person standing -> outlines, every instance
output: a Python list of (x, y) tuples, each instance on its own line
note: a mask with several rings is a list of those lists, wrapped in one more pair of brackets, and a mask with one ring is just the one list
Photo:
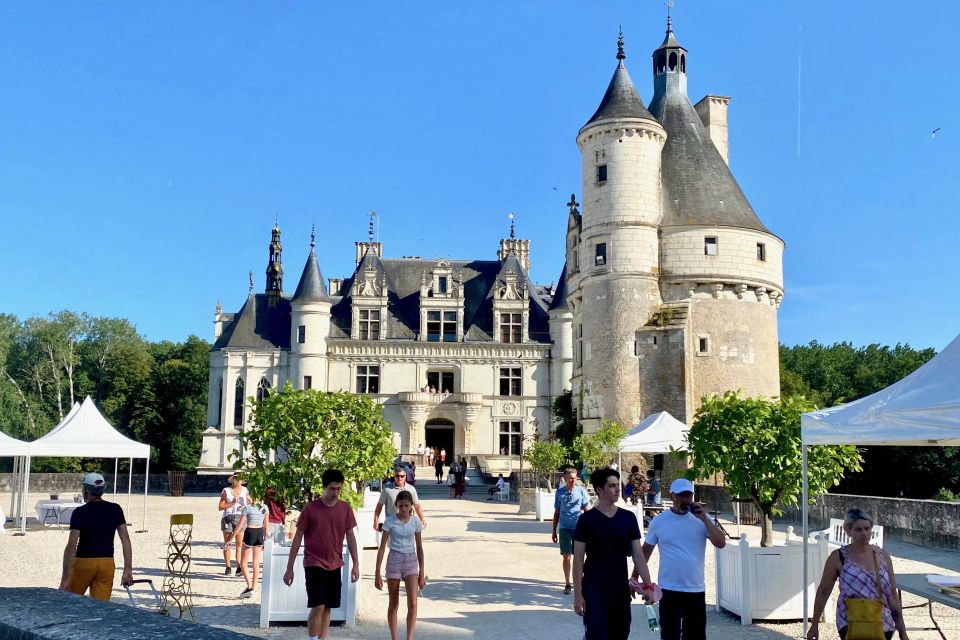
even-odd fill
[(283, 501), (276, 498), (277, 494), (275, 487), (268, 487), (265, 492), (265, 496), (264, 503), (268, 510), (268, 525), (269, 523), (268, 535), (273, 536), (278, 529), (282, 530), (286, 521), (286, 507)]
[(881, 601), (881, 622), (885, 637), (889, 640), (893, 635), (894, 629), (898, 632), (900, 640), (908, 640), (896, 583), (892, 560), (888, 552), (871, 544), (870, 539), (873, 523), (872, 518), (860, 509), (850, 509), (846, 515), (842, 526), (852, 542), (832, 552), (826, 561), (815, 599), (813, 615), (807, 636), (808, 640), (819, 640), (819, 621), (835, 583), (839, 580), (840, 587), (836, 613), (836, 623), (841, 639), (847, 635), (848, 625), (846, 599), (851, 598), (863, 598)]
[(381, 569), (384, 553), (389, 544), (390, 553), (387, 560), (386, 573), (389, 599), (388, 608), (388, 625), (392, 640), (397, 640), (399, 597), (399, 589), (401, 581), (405, 584), (407, 599), (406, 634), (407, 640), (413, 640), (417, 613), (417, 601), (419, 590), (426, 585), (425, 564), (421, 533), (423, 529), (422, 523), (414, 513), (414, 504), (411, 494), (407, 491), (401, 491), (397, 496), (395, 502), (396, 515), (388, 516), (383, 526), (383, 533), (377, 555), (375, 577), (375, 588), (379, 590), (383, 589), (383, 579)]
[(218, 507), (222, 510), (221, 519), (221, 531), (223, 535), (223, 552), (225, 567), (224, 575), (231, 575), (231, 549), (235, 547), (237, 560), (236, 575), (241, 575), (240, 561), (242, 548), (242, 535), (241, 518), (243, 509), (249, 497), (247, 489), (243, 487), (237, 475), (231, 475), (228, 479), (229, 486), (222, 490)]
[(573, 550), (573, 535), (578, 521), (582, 513), (590, 509), (590, 497), (582, 486), (576, 486), (577, 472), (575, 468), (566, 468), (563, 475), (564, 485), (559, 487), (555, 495), (552, 535), (553, 544), (559, 542), (562, 559), (562, 564), (564, 579), (564, 594), (570, 594), (572, 589), (571, 575), (571, 569)]
[(415, 487), (416, 479), (416, 461), (412, 460), (407, 471), (408, 475), (408, 484)]
[[(597, 504), (579, 517), (573, 537), (574, 543), (573, 587), (575, 612), (584, 618), (585, 640), (626, 640), (629, 636), (631, 620), (630, 600), (641, 592), (646, 600), (656, 601), (657, 586), (652, 583), (641, 544), (641, 536), (636, 515), (617, 506), (620, 496), (620, 477), (618, 472), (609, 468), (593, 471), (590, 478), (597, 495)], [(627, 576), (627, 557), (633, 557), (633, 569), (629, 580)], [(642, 578), (643, 583), (638, 583), (637, 578)]]
[(660, 481), (656, 478), (656, 470), (650, 469), (647, 472), (647, 487), (645, 497), (645, 504), (648, 506), (659, 506), (662, 504), (661, 485)]
[(291, 586), (294, 578), (294, 565), (302, 541), (304, 546), (303, 562), (309, 612), (308, 621), (309, 640), (325, 639), (329, 628), (331, 610), (341, 607), (341, 573), (343, 565), (342, 554), (343, 543), (346, 538), (352, 565), (351, 582), (357, 582), (360, 578), (357, 541), (353, 530), (356, 525), (354, 513), (349, 504), (339, 499), (344, 479), (342, 472), (329, 468), (322, 475), (322, 492), (320, 498), (312, 501), (303, 508), (297, 523), (297, 528), (290, 549), (287, 568), (282, 580), (287, 586)]
[(123, 511), (119, 505), (101, 499), (105, 489), (104, 477), (97, 473), (89, 473), (83, 478), (82, 487), (84, 505), (75, 509), (71, 515), (69, 537), (63, 553), (63, 568), (59, 589), (82, 595), (89, 589), (91, 598), (109, 602), (112, 591), (115, 573), (114, 550), (114, 534), (118, 535), (121, 542), (124, 564), (120, 583), (125, 587), (133, 583), (132, 570), (132, 548)]
[(694, 503), (694, 485), (689, 479), (673, 480), (670, 489), (673, 506), (651, 520), (643, 548), (644, 555), (648, 560), (657, 546), (660, 554), (658, 578), (663, 594), (660, 605), (661, 640), (704, 640), (706, 636), (706, 616), (704, 570), (706, 543), (707, 539), (717, 548), (723, 548), (726, 543), (725, 535), (710, 518), (702, 506)]
[(443, 461), (438, 453), (434, 459), (435, 476), (437, 480), (437, 484), (442, 484), (443, 474)]
[[(268, 512), (268, 506), (253, 500), (247, 503), (241, 513), (240, 527), (243, 531), (243, 540), (242, 555), (237, 558), (246, 586), (240, 597), (245, 598), (251, 598), (260, 580), (260, 567), (266, 532), (265, 522)], [(252, 577), (247, 567), (252, 560)]]
[(379, 516), (382, 511), (386, 508), (385, 516), (388, 517), (396, 515), (395, 501), (401, 491), (408, 491), (412, 498), (414, 509), (422, 525), (426, 527), (426, 520), (415, 488), (407, 483), (407, 472), (403, 466), (397, 465), (394, 471), (394, 479), (392, 487), (384, 485), (374, 512), (373, 528), (376, 532), (380, 530)]

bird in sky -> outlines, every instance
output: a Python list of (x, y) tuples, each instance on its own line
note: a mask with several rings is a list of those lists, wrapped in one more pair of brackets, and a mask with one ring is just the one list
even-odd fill
[(934, 138), (936, 137), (936, 134), (941, 130), (940, 126), (932, 131), (931, 137)]

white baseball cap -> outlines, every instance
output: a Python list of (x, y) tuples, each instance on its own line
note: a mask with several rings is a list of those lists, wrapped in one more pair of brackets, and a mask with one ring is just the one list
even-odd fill
[(105, 481), (102, 475), (98, 473), (87, 473), (83, 479), (82, 484), (93, 487), (105, 487)]
[(689, 480), (684, 478), (680, 478), (673, 481), (670, 487), (670, 493), (679, 494), (685, 492), (694, 492), (694, 484)]

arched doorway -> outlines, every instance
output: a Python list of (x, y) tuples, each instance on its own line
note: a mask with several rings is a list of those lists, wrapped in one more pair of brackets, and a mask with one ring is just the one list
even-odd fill
[(446, 464), (449, 465), (451, 460), (453, 460), (455, 455), (455, 426), (454, 422), (448, 419), (440, 418), (435, 418), (427, 421), (425, 425), (425, 446), (436, 448), (439, 451), (444, 448), (446, 452)]

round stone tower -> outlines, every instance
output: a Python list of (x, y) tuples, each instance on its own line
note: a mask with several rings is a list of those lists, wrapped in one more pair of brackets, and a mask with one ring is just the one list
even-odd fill
[(291, 301), (291, 331), (290, 378), (295, 388), (300, 389), (313, 388), (321, 390), (327, 390), (327, 339), (329, 335), (331, 302), (315, 254), (315, 240), (312, 232), (310, 252), (295, 294)]
[(660, 306), (658, 225), (661, 217), (661, 152), (667, 137), (664, 128), (645, 108), (626, 70), (622, 34), (618, 41), (617, 66), (599, 108), (579, 132), (576, 140), (582, 156), (582, 220), (577, 253), (577, 265), (568, 265), (576, 291), (572, 292), (575, 346), (573, 391), (581, 398), (585, 431), (592, 432), (602, 420), (615, 421), (628, 428), (639, 421), (641, 390), (635, 347), (636, 331)]

